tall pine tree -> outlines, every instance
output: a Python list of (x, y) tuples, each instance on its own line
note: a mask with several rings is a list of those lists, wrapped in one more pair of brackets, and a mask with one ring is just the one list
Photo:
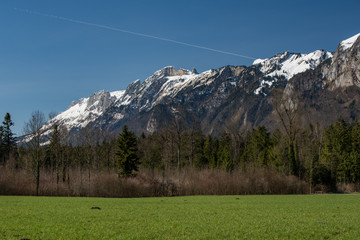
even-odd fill
[(351, 165), (351, 159), (356, 156), (349, 157), (352, 150), (352, 127), (345, 122), (343, 118), (339, 118), (338, 121), (331, 125), (325, 130), (323, 142), (322, 160), (327, 166), (330, 171), (332, 180), (334, 183), (339, 182), (349, 182), (350, 179), (349, 168)]
[(16, 150), (16, 142), (14, 136), (14, 135), (11, 130), (11, 128), (14, 124), (12, 120), (11, 119), (11, 115), (8, 113), (7, 112), (4, 118), (3, 125), (0, 130), (1, 130), (1, 138), (2, 138), (1, 142), (4, 161), (5, 162), (10, 159), (10, 155)]
[(260, 166), (264, 166), (266, 167), (270, 165), (271, 157), (271, 151), (272, 145), (271, 141), (270, 134), (264, 126), (259, 126), (259, 127), (253, 130), (251, 135), (250, 142), (250, 146), (251, 157), (250, 161), (252, 161)]
[(234, 169), (234, 163), (231, 154), (231, 150), (230, 146), (231, 142), (231, 138), (230, 138), (229, 134), (225, 133), (221, 136), (218, 152), (218, 165), (221, 164), (224, 169), (228, 172), (232, 172)]
[(119, 176), (128, 177), (133, 176), (134, 172), (138, 171), (138, 166), (140, 163), (138, 155), (138, 145), (136, 137), (134, 133), (128, 130), (128, 128), (126, 125), (122, 128), (122, 132), (119, 136), (117, 140), (117, 153), (116, 151), (117, 159), (117, 167), (119, 168), (120, 172), (119, 171)]

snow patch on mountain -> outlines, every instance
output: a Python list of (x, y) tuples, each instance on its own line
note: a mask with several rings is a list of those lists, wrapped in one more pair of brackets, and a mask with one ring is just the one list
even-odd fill
[(120, 120), (124, 118), (124, 115), (121, 113), (115, 113), (114, 115), (114, 119)]
[(332, 57), (332, 53), (323, 51), (321, 50), (317, 50), (317, 51), (307, 54), (291, 54), (288, 59), (284, 61), (281, 65), (279, 70), (276, 70), (266, 75), (269, 76), (273, 77), (280, 76), (284, 76), (288, 80), (298, 73), (304, 72), (310, 69), (314, 69), (323, 61), (327, 59)]
[[(260, 82), (260, 86), (253, 92), (257, 95), (259, 95), (262, 89), (266, 87), (271, 87), (273, 85), (273, 81), (269, 81), (263, 80)], [(264, 92), (263, 94), (266, 96), (266, 95)]]
[(260, 71), (264, 73), (265, 77), (268, 76), (273, 77), (280, 76), (284, 76), (288, 80), (297, 74), (303, 72), (307, 70), (316, 68), (321, 62), (333, 56), (331, 52), (329, 52), (322, 50), (318, 50), (307, 54), (303, 54), (286, 52), (282, 54), (278, 54), (271, 58), (267, 59), (258, 59), (254, 61), (253, 65), (260, 65)]
[(158, 92), (155, 97), (155, 101), (153, 101), (152, 107), (153, 107), (163, 99), (166, 97), (172, 97), (176, 96), (179, 92), (188, 87), (192, 87), (194, 89), (197, 87), (204, 85), (208, 85), (215, 79), (209, 78), (210, 76), (213, 72), (213, 70), (209, 70), (199, 74), (193, 71), (190, 72), (189, 70), (184, 70), (185, 75), (171, 76), (166, 77), (166, 80)]
[(200, 74), (193, 70), (193, 71), (181, 68), (177, 70), (171, 65), (157, 71), (151, 76), (146, 79), (142, 84), (139, 80), (137, 80), (130, 84), (125, 93), (119, 99), (114, 106), (119, 107), (131, 105), (137, 107), (139, 111), (148, 111), (150, 110), (168, 96), (173, 97), (186, 87), (191, 87), (195, 88), (200, 85), (209, 84), (213, 79), (209, 80), (208, 76), (214, 72), (212, 70), (206, 71)]
[[(310, 69), (314, 69), (321, 63), (325, 60), (333, 57), (333, 53), (322, 50), (318, 50), (307, 54), (304, 54), (285, 52), (281, 54), (278, 54), (271, 58), (267, 59), (256, 59), (252, 64), (258, 66), (260, 71), (264, 73), (264, 79), (260, 80), (258, 88), (253, 92), (258, 95), (264, 87), (268, 86), (271, 87), (273, 83), (277, 81), (281, 78), (290, 79), (297, 74), (304, 72)], [(273, 78), (272, 82), (265, 80), (263, 80), (267, 78)]]
[(125, 94), (125, 90), (122, 90), (118, 91), (110, 92), (110, 96), (113, 97), (117, 97), (115, 98), (119, 99)]
[(359, 38), (360, 34), (360, 33), (359, 33), (355, 35), (345, 40), (343, 40), (340, 44), (340, 48), (341, 46), (342, 50), (346, 50), (352, 47), (356, 40)]
[(197, 74), (192, 74), (190, 75), (172, 76), (167, 78), (166, 82), (163, 84), (158, 93), (156, 97), (157, 98), (155, 104), (160, 101), (160, 100), (166, 96), (172, 96), (176, 95), (179, 91), (189, 84), (193, 80), (197, 77)]
[(103, 90), (93, 94), (87, 98), (82, 98), (78, 101), (74, 101), (69, 108), (65, 111), (59, 114), (49, 121), (44, 127), (46, 129), (50, 129), (53, 124), (63, 125), (69, 130), (74, 127), (78, 127), (80, 128), (84, 127), (89, 123), (95, 120), (99, 116), (104, 113), (109, 106), (123, 96), (125, 91), (120, 91), (108, 92)]
[(255, 61), (251, 64), (254, 65), (256, 65), (264, 62), (268, 59), (259, 59), (261, 58), (254, 60)]

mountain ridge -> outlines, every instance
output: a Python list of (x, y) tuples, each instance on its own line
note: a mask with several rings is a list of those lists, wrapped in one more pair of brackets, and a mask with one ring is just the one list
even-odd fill
[(333, 91), (339, 88), (355, 86), (360, 87), (360, 75), (358, 62), (360, 33), (341, 42), (335, 53), (319, 50), (306, 54), (294, 53), (287, 51), (266, 59), (257, 59), (251, 66), (227, 66), (198, 73), (194, 70), (190, 70), (168, 66), (157, 71), (142, 82), (138, 80), (132, 81), (125, 90), (110, 92), (103, 90), (93, 94), (89, 97), (74, 101), (67, 110), (59, 114), (45, 124), (44, 129), (48, 135), (51, 131), (51, 126), (55, 124), (64, 126), (70, 132), (75, 133), (81, 129), (87, 127), (113, 133), (118, 132), (122, 125), (126, 124), (139, 135), (141, 132), (150, 133), (168, 126), (176, 115), (182, 114), (186, 125), (196, 124), (197, 128), (209, 134), (215, 134), (221, 132), (221, 125), (232, 125), (232, 122), (237, 122), (236, 130), (245, 127), (251, 128), (262, 124), (266, 126), (275, 122), (269, 96), (273, 88), (279, 88), (285, 91), (309, 91), (310, 88), (321, 92), (326, 85), (326, 90)]

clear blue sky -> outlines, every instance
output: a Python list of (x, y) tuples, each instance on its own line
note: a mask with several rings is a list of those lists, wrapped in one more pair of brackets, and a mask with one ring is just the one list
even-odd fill
[(227, 65), (250, 65), (252, 60), (154, 39), (29, 13), (14, 9), (23, 9), (126, 30), (179, 41), (257, 58), (265, 58), (287, 50), (305, 53), (320, 49), (334, 51), (340, 41), (360, 32), (359, 16), (360, 2), (355, 0), (329, 1), (269, 1), (209, 0), (153, 1), (123, 0), (119, 1), (71, 0), (54, 1), (44, 0), (9, 0), (0, 2), (0, 118), (4, 117), (6, 112), (10, 112), (15, 123), (14, 132), (20, 134), (24, 124), (34, 110), (41, 110), (46, 116), (50, 111), (60, 112), (65, 111), (72, 101), (89, 95), (102, 89), (112, 91), (125, 89), (128, 84), (137, 79), (143, 80), (157, 70), (169, 65), (190, 69), (196, 67), (199, 72)]

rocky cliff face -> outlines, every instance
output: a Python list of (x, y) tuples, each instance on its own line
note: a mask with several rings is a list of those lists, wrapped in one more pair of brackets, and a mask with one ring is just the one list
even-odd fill
[(342, 87), (355, 86), (360, 87), (360, 37), (359, 39), (360, 33), (354, 36), (341, 42), (336, 51), (334, 55), (332, 63), (329, 69), (324, 70), (324, 75), (327, 80), (327, 84), (329, 84), (331, 89), (333, 90), (337, 88)]
[(347, 121), (352, 121), (360, 117), (360, 87), (359, 83), (360, 59), (359, 51), (360, 45), (360, 33), (354, 36), (341, 42), (333, 56), (320, 64), (317, 68), (299, 74), (290, 79), (284, 91), (295, 91), (298, 95), (298, 102), (302, 105), (303, 111), (302, 117), (304, 123), (315, 122), (319, 122), (322, 126), (326, 126), (334, 122), (341, 116)]
[[(306, 54), (285, 52), (266, 59), (258, 59), (250, 66), (227, 66), (216, 69), (209, 70), (199, 74), (196, 70), (176, 69), (172, 67), (166, 67), (156, 72), (142, 83), (138, 80), (134, 81), (124, 91), (112, 92), (101, 91), (97, 93), (73, 103), (68, 109), (47, 123), (43, 128), (49, 130), (54, 123), (65, 126), (69, 131), (75, 134), (77, 130), (86, 127), (112, 133), (118, 133), (125, 123), (138, 134), (149, 133), (171, 125), (174, 117), (181, 117), (185, 125), (195, 127), (208, 134), (219, 134), (225, 130), (230, 131), (251, 128), (260, 125), (264, 125), (271, 129), (276, 125), (276, 119), (271, 102), (271, 93), (274, 88), (285, 90), (283, 95), (291, 99), (296, 96), (304, 111), (308, 111), (307, 117), (309, 121), (318, 120), (326, 123), (340, 114), (344, 114), (349, 118), (360, 116), (359, 112), (355, 108), (359, 102), (360, 56), (360, 39), (359, 34), (342, 42), (335, 53), (328, 52), (321, 50)], [(322, 120), (326, 115), (332, 115), (326, 120)], [(337, 109), (336, 113), (331, 111)]]

